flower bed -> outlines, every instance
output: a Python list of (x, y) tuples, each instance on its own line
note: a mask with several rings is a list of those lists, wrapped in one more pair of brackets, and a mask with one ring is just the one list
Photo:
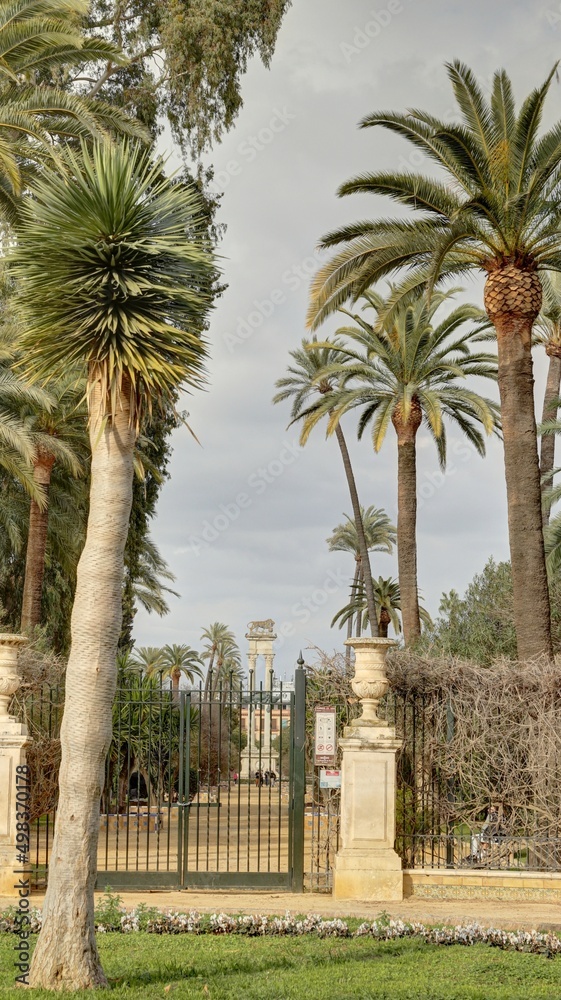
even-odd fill
[[(476, 923), (465, 925), (438, 927), (429, 927), (420, 923), (392, 919), (384, 912), (373, 922), (363, 922), (354, 932), (343, 919), (325, 919), (315, 913), (299, 919), (287, 912), (284, 917), (261, 915), (232, 915), (223, 913), (202, 915), (195, 911), (185, 912), (174, 910), (163, 911), (140, 904), (128, 912), (122, 904), (121, 897), (106, 893), (96, 910), (96, 929), (98, 933), (132, 933), (142, 931), (155, 934), (233, 934), (256, 937), (265, 936), (292, 936), (313, 935), (320, 938), (355, 938), (367, 936), (379, 941), (396, 940), (404, 938), (420, 938), (431, 944), (470, 946), (479, 943), (502, 949), (543, 954), (551, 958), (561, 954), (561, 940), (556, 934), (533, 931), (510, 932), (495, 928), (485, 928)], [(0, 932), (19, 933), (22, 924), (16, 922), (17, 908), (11, 907), (0, 912)], [(30, 909), (28, 931), (38, 933), (41, 928), (41, 910), (36, 907)]]

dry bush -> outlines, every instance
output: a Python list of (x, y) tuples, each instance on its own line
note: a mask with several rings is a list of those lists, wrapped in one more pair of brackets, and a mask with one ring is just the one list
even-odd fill
[[(479, 821), (492, 803), (499, 807), (503, 828), (514, 835), (538, 835), (556, 837), (561, 836), (561, 667), (544, 660), (526, 664), (498, 661), (490, 669), (452, 659), (432, 660), (397, 651), (388, 658), (388, 673), (395, 701), (415, 706), (417, 744), (422, 738), (422, 747), (412, 745), (412, 734), (406, 731), (405, 753), (415, 754), (417, 773), (413, 779), (433, 788), (441, 790), (437, 811), (443, 821), (472, 824)], [(395, 718), (399, 726), (400, 711)]]

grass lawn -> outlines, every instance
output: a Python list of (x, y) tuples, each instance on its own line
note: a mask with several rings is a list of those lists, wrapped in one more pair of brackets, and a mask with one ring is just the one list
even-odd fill
[[(137, 933), (129, 935), (111, 934), (98, 936), (102, 959), (115, 998), (200, 998), (204, 1000), (359, 1000), (529, 1000), (558, 1000), (561, 996), (561, 960), (535, 955), (502, 951), (481, 944), (470, 947), (429, 945), (416, 939), (378, 943), (371, 939), (259, 938), (181, 935), (174, 936)], [(13, 935), (1, 934), (0, 939), (0, 997), (4, 1000), (22, 1000), (21, 988), (13, 987)], [(33, 992), (32, 997), (43, 998), (54, 996), (44, 991)]]

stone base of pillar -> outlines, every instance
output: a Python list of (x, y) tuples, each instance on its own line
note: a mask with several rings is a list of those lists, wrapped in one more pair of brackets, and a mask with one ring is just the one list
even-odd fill
[[(16, 820), (17, 803), (16, 768), (26, 764), (25, 747), (29, 744), (26, 727), (7, 717), (0, 722), (0, 895), (17, 897), (19, 893), (14, 884), (26, 876), (14, 872), (24, 867), (17, 860), (18, 850), (16, 846)], [(25, 808), (25, 803), (21, 803), (21, 809)]]
[(379, 902), (403, 900), (403, 877), (401, 860), (394, 850), (395, 826), (395, 755), (402, 742), (395, 739), (395, 731), (383, 723), (377, 725), (348, 727), (340, 744), (343, 750), (342, 774), (341, 829), (341, 849), (336, 856), (334, 868), (334, 896), (338, 899), (369, 900)]
[(336, 857), (333, 886), (333, 896), (337, 899), (343, 899), (378, 902), (403, 901), (403, 875), (401, 859), (393, 850), (370, 850), (362, 852), (355, 849), (348, 851), (339, 851)]

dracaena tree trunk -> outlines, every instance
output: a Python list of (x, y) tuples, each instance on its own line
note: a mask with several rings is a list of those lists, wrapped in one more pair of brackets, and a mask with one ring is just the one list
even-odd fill
[(123, 559), (132, 498), (134, 433), (129, 420), (128, 394), (124, 391), (114, 419), (102, 423), (98, 386), (92, 394), (91, 442), (92, 452), (90, 504), (86, 542), (78, 565), (76, 593), (71, 623), (72, 640), (66, 680), (66, 698), (61, 731), (62, 756), (59, 783), (60, 792), (54, 840), (50, 858), (48, 886), (43, 909), (43, 927), (31, 962), (30, 986), (63, 989), (86, 989), (106, 984), (95, 941), (93, 915), (100, 802), (104, 781), (104, 769), (112, 731), (112, 706), (116, 685), (116, 654), (121, 625), (121, 594), (123, 578)]
[(30, 505), (30, 510), (21, 619), (21, 627), (24, 631), (41, 623), (41, 607), (48, 525), (48, 498), (52, 469), (55, 461), (54, 456), (44, 449), (39, 448), (33, 469), (33, 480), (45, 499), (43, 508), (32, 498)]
[(416, 526), (417, 517), (416, 476), (416, 435), (422, 419), (421, 407), (414, 397), (408, 418), (403, 418), (400, 407), (396, 407), (392, 416), (392, 422), (396, 431), (398, 444), (398, 503), (397, 536), (398, 570), (404, 640), (407, 646), (413, 644), (419, 637), (421, 632), (418, 596)]
[(501, 407), (508, 508), (508, 519), (516, 634), (519, 659), (526, 660), (542, 653), (552, 658), (550, 609), (542, 523), (540, 477), (534, 404), (534, 385), (531, 349), (532, 326), (541, 306), (541, 284), (537, 273), (511, 265), (490, 272), (485, 285), (485, 307), (496, 331), (498, 347), (498, 379)]
[[(552, 343), (546, 345), (546, 352), (549, 358), (548, 372), (542, 412), (542, 423), (556, 421), (558, 407), (557, 403), (561, 389), (561, 345)], [(550, 516), (551, 504), (546, 498), (546, 494), (552, 485), (551, 475), (555, 462), (555, 434), (545, 434), (541, 437), (540, 460), (540, 469), (542, 500), (542, 520), (544, 529), (548, 525)]]

